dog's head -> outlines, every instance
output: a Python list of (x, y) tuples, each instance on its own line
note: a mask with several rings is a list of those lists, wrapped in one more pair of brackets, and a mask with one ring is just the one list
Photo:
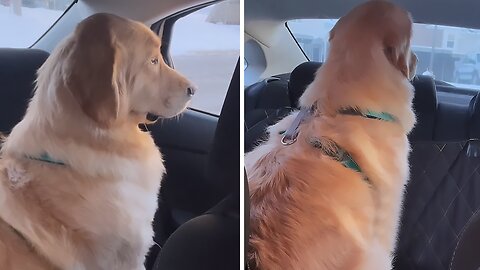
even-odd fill
[(147, 113), (166, 118), (177, 115), (185, 109), (194, 93), (195, 89), (187, 79), (166, 65), (160, 52), (161, 42), (160, 38), (144, 25), (140, 23), (109, 14), (97, 14), (89, 17), (79, 24), (70, 40), (60, 50), (66, 58), (62, 65), (64, 84), (68, 91), (84, 113), (102, 127), (107, 127), (117, 122), (124, 121), (147, 122)]
[(411, 80), (415, 75), (417, 59), (416, 55), (411, 51), (410, 42), (412, 35), (412, 20), (409, 13), (390, 2), (383, 0), (371, 0), (353, 9), (345, 16), (341, 18), (330, 32), (330, 42), (334, 47), (340, 42), (347, 44), (352, 47), (359, 47), (364, 50), (363, 52), (369, 54), (365, 47), (371, 48), (375, 48), (380, 44), (386, 57), (391, 64), (407, 78)]
[(410, 14), (401, 8), (387, 1), (379, 0), (372, 0), (357, 6), (339, 20), (330, 32), (330, 44), (328, 56), (325, 62), (318, 71), (314, 81), (306, 90), (299, 103), (306, 108), (315, 104), (319, 111), (326, 115), (336, 115), (339, 109), (353, 107), (382, 112), (387, 112), (398, 118), (405, 131), (409, 133), (415, 122), (415, 117), (411, 107), (413, 96), (413, 87), (408, 81), (414, 77), (417, 59), (410, 49), (413, 26)]

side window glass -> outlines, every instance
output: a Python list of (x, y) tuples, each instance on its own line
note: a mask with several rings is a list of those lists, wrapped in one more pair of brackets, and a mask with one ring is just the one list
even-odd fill
[(178, 19), (174, 24), (170, 46), (170, 53), (175, 69), (182, 73), (198, 87), (198, 91), (192, 101), (190, 107), (218, 115), (221, 110), (226, 93), (239, 56), (239, 41), (240, 31), (239, 22), (240, 0), (228, 0), (201, 9)]

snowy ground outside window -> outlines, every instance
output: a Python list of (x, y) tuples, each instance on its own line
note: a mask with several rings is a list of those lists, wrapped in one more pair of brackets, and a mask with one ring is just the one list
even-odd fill
[(203, 9), (188, 15), (176, 22), (174, 26), (170, 50), (175, 69), (182, 73), (196, 85), (199, 89), (192, 100), (191, 107), (219, 115), (236, 64), (239, 58), (240, 38), (240, 28), (238, 24), (233, 25), (209, 22), (209, 15), (213, 13), (216, 5)]

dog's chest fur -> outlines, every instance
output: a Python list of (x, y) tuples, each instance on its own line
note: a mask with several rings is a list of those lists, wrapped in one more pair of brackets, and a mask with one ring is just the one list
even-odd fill
[[(31, 160), (7, 158), (2, 160), (2, 166), (7, 177), (2, 179), (1, 191), (4, 195), (4, 207), (0, 208), (0, 217), (26, 237), (36, 248), (41, 253), (62, 269), (136, 269), (143, 264), (144, 256), (153, 242), (152, 220), (157, 206), (157, 194), (160, 186), (160, 182), (165, 170), (161, 156), (153, 143), (150, 149), (141, 160), (115, 157), (111, 159), (92, 153), (96, 163), (103, 164), (108, 175), (95, 177), (84, 175), (65, 166), (53, 165)], [(29, 224), (36, 224), (32, 228)]]

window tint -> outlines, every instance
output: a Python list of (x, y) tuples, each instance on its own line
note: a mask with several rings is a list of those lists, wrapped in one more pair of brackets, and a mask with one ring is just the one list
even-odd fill
[(66, 8), (71, 4), (72, 0), (0, 0), (0, 47), (26, 48), (30, 46), (48, 30), (51, 26), (63, 13)]
[(203, 8), (177, 20), (173, 29), (170, 47), (170, 53), (175, 69), (182, 73), (197, 86), (198, 90), (192, 100), (190, 107), (219, 115), (237, 61), (239, 57), (240, 36), (239, 19), (239, 0), (228, 0)]
[[(413, 31), (412, 48), (418, 58), (417, 73), (433, 76), (435, 79), (448, 82), (457, 86), (480, 90), (480, 30), (429, 24), (421, 24), (415, 23)], [(329, 32), (336, 22), (336, 19), (300, 19), (287, 22), (287, 25), (296, 41), (307, 56), (309, 60), (316, 61), (325, 61), (328, 49), (328, 44)]]

